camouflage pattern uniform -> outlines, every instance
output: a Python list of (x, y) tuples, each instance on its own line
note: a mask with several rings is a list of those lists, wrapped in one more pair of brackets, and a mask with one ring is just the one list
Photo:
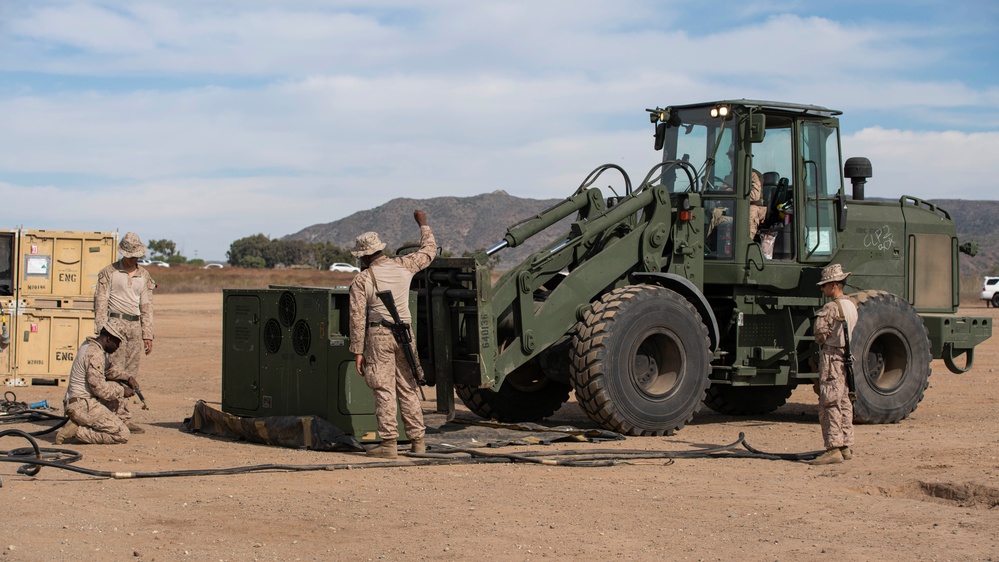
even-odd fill
[(844, 352), (845, 340), (843, 331), (844, 317), (851, 337), (858, 318), (857, 308), (854, 302), (844, 295), (837, 298), (823, 306), (818, 315), (814, 325), (815, 340), (820, 346), (819, 377), (819, 415), (824, 444), (827, 449), (854, 446), (853, 420), (853, 406), (849, 396), (844, 363)]
[(379, 291), (391, 290), (401, 321), (410, 324), (409, 295), (410, 283), (414, 274), (427, 267), (434, 259), (436, 252), (436, 242), (430, 226), (421, 226), (421, 246), (415, 253), (393, 258), (382, 256), (377, 258), (363, 271), (356, 276), (350, 287), (350, 353), (363, 355), (365, 360), (364, 379), (374, 394), (379, 436), (384, 440), (398, 439), (396, 398), (409, 439), (423, 439), (425, 428), (417, 383), (404, 352), (398, 345), (389, 329), (379, 324), (383, 320), (394, 322), (384, 305), (374, 294)]
[(764, 220), (767, 213), (767, 209), (765, 203), (762, 199), (762, 175), (756, 170), (752, 170), (751, 179), (750, 209), (749, 224), (749, 241), (755, 239), (759, 226)]
[(64, 409), (70, 420), (79, 426), (75, 436), (81, 443), (100, 444), (112, 444), (128, 442), (130, 432), (123, 420), (115, 413), (125, 401), (123, 385), (107, 381), (108, 356), (99, 342), (94, 337), (88, 337), (77, 353), (72, 367), (67, 390), (64, 400)]
[(128, 376), (138, 377), (140, 360), (144, 352), (144, 340), (153, 340), (153, 314), (152, 291), (155, 287), (155, 283), (146, 269), (141, 266), (136, 266), (136, 271), (131, 275), (124, 270), (119, 261), (99, 271), (94, 305), (95, 315), (95, 334), (99, 334), (101, 329), (108, 323), (113, 324), (125, 337), (118, 351), (112, 354), (110, 375), (116, 380), (127, 380)]

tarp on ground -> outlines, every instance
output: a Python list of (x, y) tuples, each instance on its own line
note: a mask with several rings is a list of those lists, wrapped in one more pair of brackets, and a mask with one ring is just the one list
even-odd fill
[(461, 447), (465, 448), (484, 447), (497, 447), (527, 445), (546, 445), (558, 442), (585, 442), (596, 443), (610, 441), (625, 440), (625, 436), (618, 433), (597, 428), (582, 429), (569, 425), (548, 426), (535, 423), (506, 423), (459, 415), (449, 422), (445, 423), (438, 428), (432, 428), (429, 422), (426, 442), (434, 448)]
[(202, 399), (196, 403), (192, 416), (184, 420), (184, 428), (189, 431), (230, 438), (241, 439), (256, 443), (292, 448), (302, 448), (319, 451), (362, 451), (365, 449), (351, 436), (346, 434), (333, 424), (317, 416), (277, 416), (253, 418), (236, 416), (216, 410), (207, 405)]

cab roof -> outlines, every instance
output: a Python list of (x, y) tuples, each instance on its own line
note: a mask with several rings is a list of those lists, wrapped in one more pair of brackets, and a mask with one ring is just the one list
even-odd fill
[(774, 110), (792, 113), (801, 113), (825, 116), (837, 116), (842, 114), (842, 111), (814, 105), (772, 101), (741, 99), (732, 99), (730, 100), (722, 100), (683, 105), (676, 105), (671, 107), (678, 109), (711, 107), (724, 105), (733, 106), (738, 106), (766, 110)]

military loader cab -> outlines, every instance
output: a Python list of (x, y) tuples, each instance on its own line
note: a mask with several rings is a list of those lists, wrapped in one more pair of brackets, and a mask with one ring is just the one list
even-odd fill
[[(873, 168), (865, 158), (841, 158), (838, 111), (810, 105), (744, 100), (734, 100), (648, 109), (662, 159), (636, 187), (622, 167), (608, 164), (595, 169), (566, 200), (509, 228), (504, 238), (477, 259), (439, 258), (413, 282), (418, 298), (418, 355), (438, 389), (439, 406), (450, 410), (451, 384), (466, 406), (483, 417), (511, 421), (537, 420), (555, 412), (573, 391), (586, 414), (602, 427), (632, 435), (666, 435), (684, 426), (703, 405), (727, 414), (762, 414), (782, 406), (796, 386), (817, 378), (817, 350), (811, 324), (824, 299), (816, 285), (822, 268), (834, 262), (851, 272), (846, 289), (861, 311), (852, 346), (858, 371), (856, 417), (860, 422), (891, 423), (907, 417), (924, 396), (932, 358), (942, 358), (953, 372), (971, 369), (974, 346), (991, 336), (989, 318), (958, 316), (958, 258), (962, 249), (973, 255), (973, 243), (960, 246), (948, 212), (913, 196), (894, 201), (868, 201), (862, 195)], [(551, 244), (512, 267), (493, 284), (485, 268), (487, 257), (559, 225), (568, 216), (572, 222)], [(593, 185), (615, 178), (620, 187), (609, 198)], [(852, 198), (845, 195), (844, 174), (852, 181)]]
[[(656, 127), (656, 145), (663, 153), (663, 162), (683, 162), (695, 167), (696, 185), (691, 185), (687, 177), (672, 170), (664, 176), (663, 182), (671, 193), (696, 192), (701, 194), (704, 212), (706, 270), (720, 276), (755, 257), (756, 249), (747, 244), (772, 237), (772, 249), (765, 258), (775, 264), (827, 263), (837, 246), (837, 234), (845, 225), (846, 214), (841, 213), (843, 190), (837, 111), (817, 107), (744, 100), (649, 110)], [(753, 240), (749, 240), (751, 209), (754, 205), (764, 210), (765, 215)], [(762, 189), (757, 197), (752, 197), (752, 170), (759, 172)]]

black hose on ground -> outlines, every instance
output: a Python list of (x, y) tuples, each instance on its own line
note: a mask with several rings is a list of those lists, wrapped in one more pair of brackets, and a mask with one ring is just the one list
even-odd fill
[(42, 421), (59, 420), (59, 423), (42, 430), (29, 433), (33, 436), (41, 436), (57, 430), (69, 422), (67, 417), (58, 415), (42, 409), (31, 408), (28, 403), (17, 401), (16, 395), (11, 391), (6, 391), (0, 403), (0, 424), (15, 423), (32, 423)]
[(13, 414), (3, 415), (0, 419), (0, 423), (31, 423), (43, 421), (58, 420), (59, 423), (38, 431), (27, 433), (32, 436), (39, 436), (48, 434), (61, 428), (70, 420), (66, 417), (39, 410), (26, 410)]
[(143, 472), (100, 471), (71, 465), (83, 457), (80, 453), (67, 449), (40, 447), (31, 434), (18, 430), (0, 431), (0, 439), (7, 436), (21, 437), (29, 442), (30, 446), (8, 451), (0, 451), (0, 462), (24, 463), (17, 471), (20, 475), (35, 476), (45, 466), (101, 478), (126, 479), (243, 474), (254, 472), (274, 471), (293, 472), (347, 470), (367, 468), (385, 468), (496, 463), (528, 463), (552, 466), (577, 467), (606, 467), (652, 460), (667, 460), (669, 465), (676, 459), (733, 458), (746, 458), (770, 460), (804, 461), (817, 457), (823, 451), (789, 454), (775, 454), (759, 451), (745, 442), (744, 433), (740, 433), (738, 439), (731, 444), (691, 451), (604, 450), (588, 451), (584, 450), (536, 451), (509, 453), (498, 453), (466, 448), (446, 448), (447, 454), (432, 452), (420, 455), (411, 455), (409, 459), (397, 461), (303, 465), (268, 464), (216, 469), (203, 469)]

